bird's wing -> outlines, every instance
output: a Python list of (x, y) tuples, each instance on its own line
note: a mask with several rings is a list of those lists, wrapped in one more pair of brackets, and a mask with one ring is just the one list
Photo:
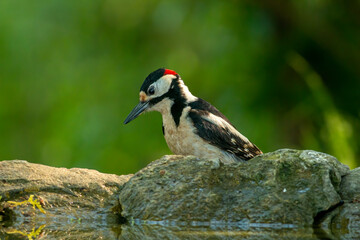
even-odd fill
[(238, 158), (245, 160), (248, 160), (262, 153), (258, 147), (252, 143), (244, 136), (236, 130), (234, 126), (225, 119), (208, 111), (200, 109), (191, 109), (188, 116), (190, 117), (199, 136), (209, 143), (231, 154), (233, 154)]
[(221, 113), (218, 109), (206, 101), (200, 98), (197, 98), (197, 101), (190, 102), (189, 105), (191, 108), (191, 109), (200, 111), (203, 110), (203, 111), (211, 113), (223, 119), (232, 126), (233, 126), (232, 123), (228, 120), (226, 116)]

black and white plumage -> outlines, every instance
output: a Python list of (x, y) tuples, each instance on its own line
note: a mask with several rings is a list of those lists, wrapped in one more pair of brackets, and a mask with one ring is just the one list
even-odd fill
[(157, 111), (162, 114), (163, 124), (163, 133), (166, 141), (170, 149), (174, 154), (185, 155), (193, 155), (206, 158), (218, 158), (225, 163), (229, 163), (240, 160), (248, 160), (258, 155), (262, 154), (261, 150), (240, 133), (236, 129), (224, 115), (217, 109), (209, 103), (192, 95), (178, 74), (174, 71), (167, 69), (161, 68), (148, 75), (140, 89), (140, 103), (133, 109), (124, 122), (126, 124), (131, 121), (144, 112), (153, 111)]

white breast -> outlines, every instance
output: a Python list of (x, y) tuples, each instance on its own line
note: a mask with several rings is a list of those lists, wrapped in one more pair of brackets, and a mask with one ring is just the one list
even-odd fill
[(228, 153), (208, 143), (196, 134), (196, 130), (191, 121), (188, 117), (188, 113), (191, 107), (187, 107), (183, 109), (183, 111), (180, 120), (179, 126), (176, 126), (171, 114), (162, 114), (165, 137), (165, 139), (170, 149), (174, 154), (181, 155), (193, 155), (199, 157), (206, 158), (210, 159), (217, 158), (221, 160), (225, 163), (235, 162), (235, 158)]

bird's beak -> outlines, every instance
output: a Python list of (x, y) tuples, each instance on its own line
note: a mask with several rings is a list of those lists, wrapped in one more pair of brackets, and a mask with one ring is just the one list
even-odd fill
[(145, 110), (148, 108), (149, 104), (149, 102), (147, 101), (145, 102), (141, 102), (137, 104), (127, 117), (124, 122), (124, 124), (126, 124), (133, 120), (138, 116)]

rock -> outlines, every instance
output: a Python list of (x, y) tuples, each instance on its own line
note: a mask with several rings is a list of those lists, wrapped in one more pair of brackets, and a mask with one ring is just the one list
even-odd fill
[[(18, 230), (25, 227), (31, 229), (36, 222), (36, 226), (45, 225), (48, 230), (57, 231), (66, 233), (69, 229), (73, 229), (76, 222), (77, 227), (74, 227), (81, 233), (81, 227), (98, 229), (97, 233), (101, 232), (101, 228), (108, 229), (110, 223), (118, 223), (119, 218), (118, 195), (123, 185), (132, 175), (120, 176), (112, 174), (104, 174), (94, 170), (75, 168), (71, 169), (51, 167), (39, 164), (35, 164), (24, 161), (16, 160), (11, 161), (0, 161), (0, 192), (2, 208), (7, 210), (7, 214), (3, 214), (3, 218), (11, 218), (11, 228)], [(46, 215), (35, 209), (29, 204), (14, 207), (10, 207), (8, 201), (13, 201), (20, 202), (28, 199), (30, 195), (34, 195), (34, 199), (39, 201), (46, 212)], [(7, 229), (7, 232), (11, 232), (11, 229)], [(79, 235), (77, 239), (83, 239)]]
[(336, 239), (360, 239), (360, 203), (346, 203), (342, 206), (337, 209), (335, 215), (331, 217), (331, 224), (330, 228), (332, 233), (336, 236)]
[(340, 193), (341, 196), (344, 201), (352, 202), (356, 202), (360, 203), (360, 167), (353, 170), (342, 179)]
[(191, 156), (166, 156), (151, 163), (132, 177), (124, 186), (120, 193), (119, 199), (122, 210), (122, 215), (131, 221), (148, 221), (173, 224), (190, 221), (195, 224), (211, 223), (218, 223), (236, 225), (262, 226), (262, 224), (280, 224), (280, 226), (309, 226), (313, 224), (316, 215), (338, 204), (341, 200), (339, 193), (340, 189), (341, 177), (349, 172), (349, 168), (330, 155), (308, 150), (303, 151), (284, 149), (259, 156), (247, 162), (228, 165), (224, 165), (216, 159), (201, 159)]
[(345, 239), (360, 239), (360, 167), (350, 171), (350, 173), (343, 177), (340, 187), (340, 194), (345, 203), (337, 209), (335, 214), (333, 214), (328, 217), (330, 224), (329, 228), (330, 228), (332, 233), (338, 238)]

